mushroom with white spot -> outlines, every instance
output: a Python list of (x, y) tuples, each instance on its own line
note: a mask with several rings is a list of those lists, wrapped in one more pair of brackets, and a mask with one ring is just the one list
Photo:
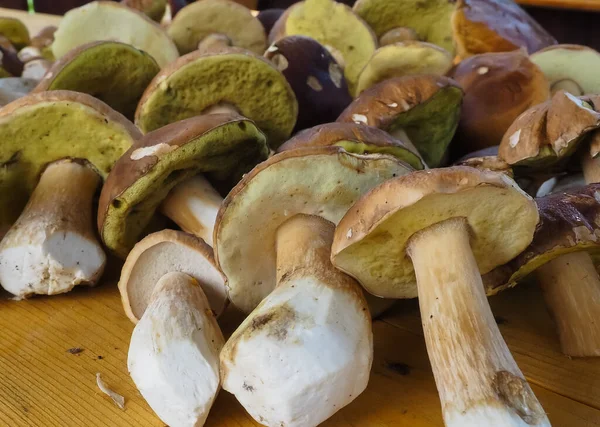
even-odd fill
[(420, 171), (384, 182), (365, 195), (350, 208), (337, 227), (332, 248), (332, 261), (335, 266), (355, 278), (369, 291), (384, 296), (399, 298), (418, 297), (427, 348), (442, 406), (444, 420), (446, 427), (483, 426), (550, 426), (548, 418), (514, 360), (500, 333), (488, 303), (480, 274), (507, 262), (523, 251), (531, 241), (539, 219), (535, 202), (504, 174), (457, 166), (451, 168)]

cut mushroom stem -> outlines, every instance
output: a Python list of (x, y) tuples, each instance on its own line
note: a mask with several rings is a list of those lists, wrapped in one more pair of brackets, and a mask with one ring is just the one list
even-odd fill
[(456, 217), (431, 226), (415, 234), (409, 242), (408, 251), (413, 263), (417, 279), (419, 302), (427, 348), (442, 406), (444, 419), (446, 427), (489, 426), (550, 426), (549, 422), (541, 406), (514, 360), (501, 335), (488, 303), (477, 264), (470, 245), (470, 229), (465, 219)]
[(5, 289), (18, 297), (26, 297), (32, 294), (57, 294), (69, 291), (76, 285), (82, 284), (94, 285), (103, 273), (106, 258), (101, 246), (97, 241), (92, 223), (92, 201), (96, 190), (101, 181), (100, 176), (93, 170), (85, 165), (68, 160), (51, 163), (43, 173), (38, 184), (22, 214), (8, 232), (0, 244), (0, 282)]
[(170, 192), (168, 197), (163, 202), (161, 206), (161, 212), (175, 222), (182, 230), (201, 238), (212, 247), (213, 243), (213, 231), (218, 211), (223, 201), (222, 197), (203, 176), (198, 175), (178, 185)]
[(600, 356), (600, 279), (590, 256), (587, 252), (577, 252), (562, 256), (538, 268), (536, 274), (542, 288), (546, 303), (556, 322), (562, 350), (564, 354), (577, 357)]
[(198, 43), (198, 50), (202, 51), (207, 52), (218, 50), (223, 48), (232, 46), (232, 41), (226, 35), (217, 33), (213, 33), (208, 35)]

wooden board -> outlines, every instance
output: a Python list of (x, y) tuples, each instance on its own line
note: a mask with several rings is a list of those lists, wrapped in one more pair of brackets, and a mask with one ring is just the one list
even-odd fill
[(553, 8), (573, 9), (577, 10), (600, 11), (600, 0), (515, 0), (520, 4), (524, 6), (535, 6)]

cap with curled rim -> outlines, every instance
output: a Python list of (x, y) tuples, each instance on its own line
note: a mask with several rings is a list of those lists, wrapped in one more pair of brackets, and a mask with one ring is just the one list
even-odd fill
[(358, 154), (385, 154), (393, 156), (407, 163), (415, 169), (419, 170), (424, 168), (423, 161), (416, 149), (408, 139), (403, 140), (393, 137), (386, 132), (373, 127), (352, 123), (327, 123), (310, 128), (300, 132), (279, 147), (278, 152), (286, 151), (300, 148), (326, 146), (334, 146), (341, 147), (348, 152)]
[(227, 300), (224, 276), (218, 269), (215, 263), (212, 250), (204, 241), (192, 235), (180, 231), (168, 230), (163, 230), (147, 236), (136, 244), (128, 256), (123, 267), (119, 282), (119, 289), (125, 313), (136, 324), (142, 316), (151, 299), (154, 288), (161, 277), (170, 272), (178, 272), (187, 274), (197, 280), (204, 292), (215, 315), (219, 316), (226, 308)]
[(512, 1), (496, 0), (458, 0), (455, 11), (452, 17), (452, 27), (458, 55), (464, 57), (480, 53), (510, 51), (522, 47), (526, 48), (529, 53), (535, 52), (547, 46), (556, 44), (556, 40), (519, 6)]
[(152, 218), (156, 209), (172, 188), (179, 183), (200, 173), (207, 173), (210, 181), (211, 173), (223, 179), (226, 175), (239, 177), (257, 163), (267, 157), (268, 150), (264, 136), (252, 121), (234, 114), (213, 114), (191, 118), (175, 123), (148, 134), (138, 141), (117, 161), (102, 190), (99, 203), (98, 218), (98, 228), (105, 245), (117, 255), (124, 258), (137, 241)]
[(174, 122), (198, 115), (210, 107), (223, 103), (229, 104), (242, 115), (254, 121), (267, 136), (271, 145), (276, 147), (289, 137), (295, 124), (298, 112), (298, 107), (294, 93), (282, 74), (269, 61), (248, 51), (235, 48), (227, 48), (207, 53), (198, 50), (184, 56), (161, 70), (147, 88), (138, 106), (135, 116), (135, 122), (143, 132), (148, 132)]
[(108, 41), (100, 41), (82, 45), (70, 51), (52, 65), (35, 90), (36, 92), (52, 90), (70, 90), (90, 94), (106, 103), (129, 118), (133, 118), (137, 104), (147, 86), (160, 69), (155, 60), (148, 54), (130, 45), (124, 43)]
[(512, 178), (514, 174), (510, 165), (496, 155), (486, 155), (488, 156), (471, 157), (459, 161), (454, 164), (460, 166), (466, 166), (481, 170), (486, 170), (505, 173), (507, 175)]
[(346, 108), (337, 121), (359, 123), (385, 130), (391, 133), (398, 128), (403, 129), (431, 168), (439, 165), (458, 125), (463, 94), (462, 88), (453, 80), (444, 76), (416, 75), (390, 79), (376, 85), (365, 91)]
[(370, 292), (378, 296), (394, 298), (412, 298), (417, 296), (417, 287), (413, 265), (406, 253), (407, 242), (416, 233), (430, 226), (452, 218), (462, 217), (466, 219), (472, 233), (471, 248), (481, 273), (486, 273), (516, 257), (531, 241), (539, 218), (535, 202), (504, 174), (457, 166), (449, 168), (420, 171), (387, 181), (367, 193), (349, 210), (337, 227), (332, 248), (332, 262), (343, 271), (354, 277)]
[(275, 241), (277, 230), (285, 221), (297, 214), (317, 215), (336, 224), (355, 201), (366, 191), (387, 179), (409, 173), (413, 168), (388, 155), (360, 155), (349, 153), (339, 147), (314, 147), (287, 151), (277, 154), (253, 169), (229, 194), (224, 201), (218, 215), (214, 230), (215, 256), (221, 269), (226, 276), (230, 300), (237, 307), (245, 312), (251, 312), (276, 286), (276, 264)]
[(527, 168), (534, 170), (563, 167), (570, 156), (575, 153), (579, 144), (588, 133), (600, 126), (600, 114), (592, 109), (592, 105), (583, 100), (563, 91), (556, 92), (551, 100), (528, 109), (517, 118), (506, 132), (500, 145), (499, 156), (512, 166)]
[(564, 254), (580, 251), (587, 251), (596, 259), (600, 258), (600, 184), (590, 184), (586, 186), (573, 188), (535, 199), (539, 210), (540, 221), (531, 244), (515, 259), (483, 276), (484, 283), (491, 293), (495, 293), (504, 288), (515, 285), (522, 279), (546, 263)]
[(124, 117), (102, 102), (86, 94), (68, 91), (53, 91), (33, 94), (18, 99), (0, 109), (0, 166), (0, 227), (10, 225), (18, 216), (36, 185), (40, 174), (46, 165), (54, 161), (65, 158), (86, 159), (102, 177), (106, 177), (111, 169), (113, 164), (141, 135), (138, 129)]

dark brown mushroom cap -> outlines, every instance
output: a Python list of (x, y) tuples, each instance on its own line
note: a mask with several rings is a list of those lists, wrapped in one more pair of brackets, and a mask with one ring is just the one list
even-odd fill
[(21, 76), (24, 66), (23, 62), (18, 58), (17, 51), (10, 41), (6, 38), (0, 35), (0, 66), (11, 75), (17, 77)]
[(551, 100), (533, 107), (527, 110), (517, 118), (506, 132), (500, 145), (499, 156), (512, 166), (526, 169), (530, 171), (539, 171), (560, 170), (566, 168), (570, 156), (576, 152), (579, 144), (590, 131), (600, 127), (600, 113), (594, 111), (591, 104), (564, 91), (556, 92)]
[(343, 148), (348, 152), (356, 154), (385, 154), (393, 156), (407, 163), (417, 170), (424, 169), (423, 161), (415, 148), (410, 141), (394, 138), (386, 132), (373, 127), (352, 123), (328, 123), (307, 129), (298, 133), (279, 148), (277, 152), (309, 147), (337, 146)]
[(121, 3), (131, 8), (139, 11), (143, 13), (156, 22), (160, 22), (164, 15), (166, 10), (167, 0), (121, 0)]
[(586, 186), (575, 188), (541, 197), (536, 199), (540, 217), (540, 221), (537, 228), (532, 242), (521, 254), (507, 264), (483, 276), (484, 282), (489, 293), (496, 293), (504, 288), (513, 286), (542, 265), (563, 254), (580, 251), (588, 251), (594, 257), (600, 255), (600, 184), (591, 184)]
[(511, 1), (497, 0), (458, 0), (455, 13), (452, 18), (453, 30), (458, 55), (462, 57), (480, 53), (509, 51), (524, 47), (530, 54), (543, 48), (557, 43), (555, 39), (547, 32), (517, 4)]
[(273, 43), (267, 50), (264, 56), (273, 62), (286, 78), (297, 98), (299, 111), (295, 130), (299, 130), (314, 126), (318, 124), (334, 121), (340, 114), (352, 101), (343, 70), (326, 48), (310, 37), (296, 35), (282, 38)]
[(269, 34), (271, 30), (277, 21), (285, 11), (285, 9), (279, 8), (269, 8), (271, 9), (266, 9), (259, 12), (257, 18), (263, 26), (265, 30), (266, 34)]
[(339, 122), (353, 122), (375, 127), (391, 132), (399, 128), (403, 129), (431, 168), (439, 165), (453, 136), (458, 124), (463, 94), (461, 87), (453, 80), (447, 77), (431, 75), (412, 75), (386, 80), (366, 90), (345, 109), (337, 120)]
[(473, 56), (464, 60), (456, 66), (451, 75), (465, 91), (457, 136), (460, 143), (455, 149), (459, 154), (463, 154), (500, 143), (505, 132), (519, 115), (532, 106), (547, 101), (550, 97), (549, 84), (539, 67), (529, 60), (527, 54), (521, 50), (511, 52), (482, 54)]
[(210, 181), (212, 173), (221, 178), (228, 175), (239, 178), (256, 164), (267, 158), (268, 152), (265, 137), (251, 120), (234, 114), (210, 114), (183, 120), (149, 133), (135, 143), (115, 164), (101, 192), (98, 213), (98, 228), (102, 239), (109, 250), (124, 258), (138, 240), (151, 220), (160, 203), (177, 184), (200, 173), (206, 173)]

